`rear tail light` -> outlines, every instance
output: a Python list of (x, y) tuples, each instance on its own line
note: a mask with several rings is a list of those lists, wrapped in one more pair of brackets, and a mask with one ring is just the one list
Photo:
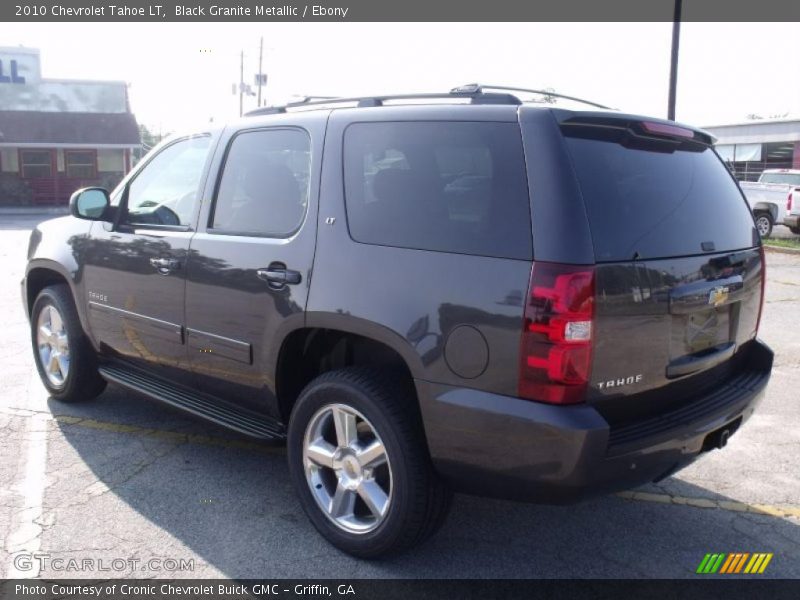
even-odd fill
[(759, 330), (765, 301), (766, 271), (766, 261), (763, 243), (759, 248), (761, 264), (761, 298), (760, 298), (758, 315), (755, 332), (756, 336)]
[(793, 197), (794, 191), (790, 191), (787, 198), (787, 202), (786, 209), (787, 213), (791, 211), (792, 210), (793, 202)]
[(595, 284), (594, 270), (590, 267), (538, 262), (534, 264), (524, 315), (524, 327), (522, 335), (519, 371), (519, 395), (527, 399), (556, 404), (573, 404), (585, 401), (591, 370)]

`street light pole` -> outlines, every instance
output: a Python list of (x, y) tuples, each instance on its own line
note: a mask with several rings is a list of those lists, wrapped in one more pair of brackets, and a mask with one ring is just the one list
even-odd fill
[(682, 0), (675, 0), (672, 38), (671, 61), (669, 87), (668, 110), (668, 120), (675, 120), (676, 91), (677, 85), (678, 61)]
[(243, 114), (243, 97), (244, 93), (243, 62), (243, 49), (240, 54), (240, 72), (239, 95), (239, 116), (241, 117)]
[(261, 102), (262, 80), (263, 77), (262, 73), (263, 51), (263, 35), (260, 39), (259, 55), (258, 78), (258, 89), (257, 106), (261, 108)]

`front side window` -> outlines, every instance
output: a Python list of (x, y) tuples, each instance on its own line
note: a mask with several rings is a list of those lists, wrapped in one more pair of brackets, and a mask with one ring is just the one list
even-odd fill
[(532, 253), (532, 239), (528, 191), (520, 130), (518, 124), (487, 122), (386, 122), (382, 123), (357, 123), (346, 128), (344, 144), (345, 191), (348, 225), (352, 238), (358, 242), (407, 248), (530, 260)]
[(20, 152), (21, 164), (21, 169), (23, 178), (43, 178), (52, 176), (52, 156), (50, 150), (24, 150)]
[(212, 225), (213, 233), (229, 233), (263, 235), (273, 237), (288, 237), (299, 228), (306, 213), (309, 192), (311, 157), (309, 136), (299, 129), (273, 129), (244, 132), (234, 138), (229, 148), (217, 193)]
[(210, 147), (210, 139), (207, 135), (179, 141), (168, 146), (147, 163), (128, 186), (126, 223), (136, 225), (191, 226), (198, 199), (200, 180)]
[(64, 151), (66, 175), (70, 178), (89, 179), (96, 177), (96, 161), (94, 151)]

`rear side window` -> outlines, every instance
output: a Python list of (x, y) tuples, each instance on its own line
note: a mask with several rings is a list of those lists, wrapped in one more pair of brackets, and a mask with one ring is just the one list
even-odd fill
[(515, 123), (471, 122), (384, 122), (353, 124), (347, 128), (344, 140), (344, 176), (348, 225), (352, 239), (363, 243), (448, 252), (521, 259), (530, 259), (532, 255), (529, 202), (520, 129)]
[(597, 261), (627, 261), (635, 257), (645, 259), (697, 254), (712, 251), (726, 251), (750, 247), (757, 243), (752, 218), (738, 188), (724, 165), (710, 148), (667, 151), (628, 148), (616, 142), (580, 137), (566, 137), (589, 218)]
[(252, 234), (274, 237), (288, 237), (298, 229), (304, 218), (308, 202), (311, 158), (309, 137), (305, 132), (297, 129), (272, 129), (246, 132), (237, 135), (232, 141), (227, 154), (217, 194), (212, 226), (214, 233)]

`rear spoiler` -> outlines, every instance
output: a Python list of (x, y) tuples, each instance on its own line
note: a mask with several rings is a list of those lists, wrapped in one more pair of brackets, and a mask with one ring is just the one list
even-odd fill
[(606, 134), (610, 137), (622, 137), (635, 139), (643, 141), (670, 142), (676, 147), (687, 144), (709, 147), (716, 143), (716, 138), (706, 131), (686, 125), (669, 121), (636, 115), (612, 113), (586, 112), (577, 112), (554, 109), (553, 113), (561, 128), (565, 133), (573, 130), (584, 129), (606, 130)]

